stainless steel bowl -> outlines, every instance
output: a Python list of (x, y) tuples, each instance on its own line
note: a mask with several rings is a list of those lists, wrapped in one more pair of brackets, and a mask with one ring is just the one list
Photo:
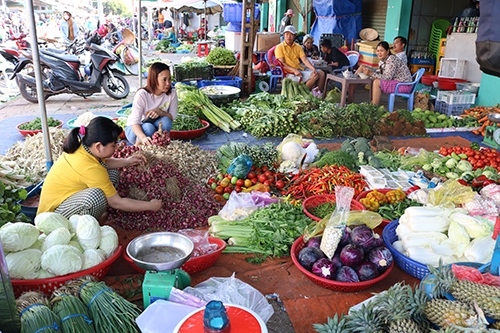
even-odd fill
[(133, 260), (136, 265), (145, 270), (164, 271), (175, 269), (183, 265), (190, 257), (194, 249), (194, 244), (189, 238), (183, 235), (171, 232), (157, 232), (153, 233), (147, 234), (135, 238), (129, 243), (126, 250), (129, 257)]
[(488, 115), (488, 119), (493, 122), (496, 123), (500, 123), (500, 113), (492, 113)]

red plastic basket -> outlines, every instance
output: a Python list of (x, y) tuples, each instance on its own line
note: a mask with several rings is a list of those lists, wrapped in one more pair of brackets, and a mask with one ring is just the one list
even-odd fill
[(391, 265), (385, 272), (376, 278), (368, 281), (358, 282), (342, 282), (326, 279), (318, 276), (310, 272), (300, 265), (298, 261), (298, 255), (301, 250), (307, 245), (303, 240), (303, 236), (300, 236), (293, 244), (291, 250), (291, 257), (294, 265), (312, 281), (322, 287), (336, 291), (345, 292), (354, 292), (364, 290), (369, 288), (385, 278), (389, 275), (392, 270), (394, 266), (394, 261)]
[[(186, 262), (180, 268), (189, 274), (193, 274), (207, 269), (214, 265), (227, 245), (225, 241), (214, 237), (209, 237), (209, 242), (213, 244), (217, 244), (217, 250), (207, 254), (200, 256), (192, 257)], [(144, 274), (145, 270), (137, 266), (133, 261), (128, 255), (126, 251), (123, 251), (123, 257), (132, 267), (135, 270), (139, 273)]]
[[(307, 198), (302, 203), (303, 207), (303, 211), (307, 216), (316, 221), (320, 221), (320, 218), (312, 214), (309, 210), (318, 206), (325, 203), (332, 202), (336, 202), (336, 196), (333, 194), (323, 194), (319, 195), (315, 195)], [(351, 202), (351, 210), (366, 210), (366, 208), (360, 203), (356, 200), (354, 198)]]
[(95, 277), (100, 281), (105, 277), (113, 262), (117, 260), (121, 254), (123, 247), (120, 245), (111, 256), (101, 263), (93, 267), (74, 273), (56, 277), (44, 279), (20, 280), (11, 280), (14, 292), (16, 298), (26, 291), (41, 291), (46, 294), (49, 295), (56, 289), (64, 285), (69, 280), (78, 278), (87, 275), (91, 275)]
[(210, 125), (207, 121), (199, 119), (204, 126), (202, 128), (194, 130), (184, 131), (179, 131), (171, 130), (170, 133), (170, 138), (173, 139), (184, 140), (197, 138), (203, 135)]
[[(356, 198), (357, 201), (359, 202), (361, 199), (366, 198), (367, 194), (373, 191), (374, 190), (368, 190), (360, 193)], [(383, 218), (381, 225), (379, 226), (384, 227), (387, 225), (392, 221), (384, 219)], [(378, 192), (385, 194), (394, 189), (377, 189)]]
[[(23, 136), (32, 136), (34, 135), (42, 132), (42, 130), (21, 130), (20, 127), (21, 126), (30, 122), (24, 122), (17, 125), (16, 128)], [(57, 120), (61, 123), (55, 128), (60, 128), (64, 125), (63, 121), (59, 120)]]

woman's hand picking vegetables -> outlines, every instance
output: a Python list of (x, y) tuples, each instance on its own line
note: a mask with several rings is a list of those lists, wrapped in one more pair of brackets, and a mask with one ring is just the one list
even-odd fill
[(128, 164), (128, 166), (140, 165), (144, 165), (147, 161), (146, 157), (144, 155), (140, 154), (136, 154), (127, 158), (126, 160)]

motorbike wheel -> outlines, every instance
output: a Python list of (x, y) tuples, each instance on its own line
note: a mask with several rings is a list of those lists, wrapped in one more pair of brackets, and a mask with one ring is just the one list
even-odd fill
[(122, 99), (127, 97), (130, 91), (130, 87), (125, 77), (120, 74), (113, 72), (111, 77), (109, 73), (104, 74), (102, 85), (103, 90), (105, 91), (107, 95), (114, 99)]
[[(27, 85), (28, 84), (23, 83), (18, 80), (18, 85), (20, 92), (23, 97), (23, 98), (32, 103), (38, 103), (38, 99), (36, 86), (32, 87)], [(46, 99), (49, 97), (48, 94), (44, 94), (44, 98)]]

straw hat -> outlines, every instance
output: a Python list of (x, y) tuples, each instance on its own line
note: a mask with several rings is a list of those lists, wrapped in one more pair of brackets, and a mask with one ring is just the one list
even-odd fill
[(359, 35), (361, 38), (362, 39), (366, 41), (373, 41), (378, 38), (378, 33), (375, 29), (371, 28), (365, 28), (360, 31)]

